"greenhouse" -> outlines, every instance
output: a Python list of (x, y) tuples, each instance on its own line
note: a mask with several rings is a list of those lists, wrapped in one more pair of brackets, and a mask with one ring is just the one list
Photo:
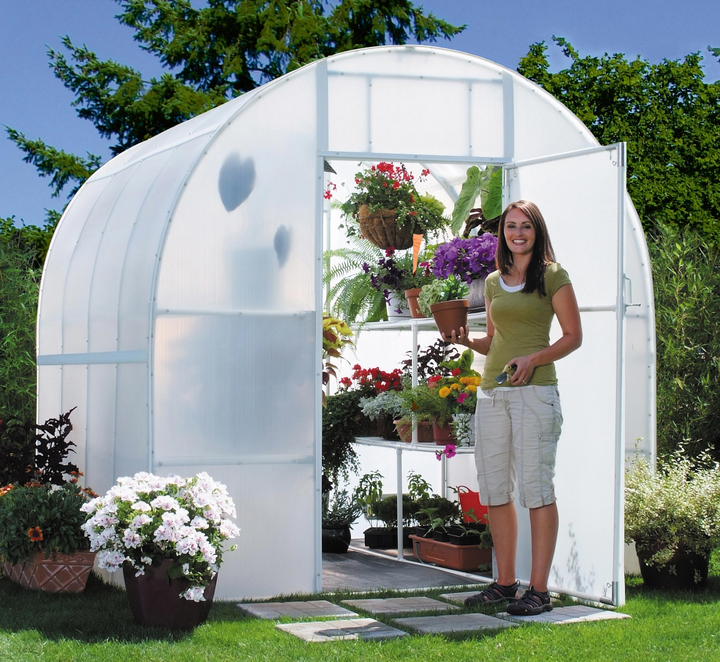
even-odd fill
[[(218, 598), (248, 598), (320, 591), (321, 404), (322, 252), (338, 242), (325, 192), (331, 167), (335, 181), (351, 182), (358, 163), (394, 162), (430, 170), (428, 189), (451, 205), (470, 165), (503, 167), (503, 202), (531, 199), (543, 210), (559, 261), (570, 272), (582, 315), (584, 346), (558, 365), (565, 421), (556, 475), (562, 518), (551, 583), (569, 591), (623, 604), (623, 470), (625, 453), (636, 449), (654, 457), (655, 371), (652, 288), (644, 234), (625, 188), (625, 145), (600, 146), (587, 128), (558, 101), (516, 73), (479, 57), (434, 47), (402, 46), (352, 51), (312, 63), (125, 151), (100, 168), (72, 199), (55, 233), (43, 274), (38, 325), (38, 421), (72, 409), (78, 463), (95, 492), (105, 492), (118, 477), (142, 471), (188, 475), (203, 471), (227, 485), (238, 509), (238, 550), (228, 554), (218, 579)], [(518, 577), (528, 579), (529, 557), (518, 555)], [(371, 352), (370, 332), (362, 332), (357, 352)], [(528, 524), (523, 521), (520, 546), (528, 547)]]

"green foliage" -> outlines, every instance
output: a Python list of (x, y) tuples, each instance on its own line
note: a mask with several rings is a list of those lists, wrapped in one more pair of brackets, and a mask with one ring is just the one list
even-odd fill
[(4, 558), (14, 564), (23, 560), (33, 553), (43, 551), (49, 553), (54, 551), (68, 553), (77, 550), (89, 549), (89, 539), (85, 537), (81, 525), (86, 521), (86, 516), (79, 508), (88, 501), (88, 497), (78, 485), (66, 482), (63, 486), (34, 484), (24, 487), (17, 486), (6, 491), (0, 489), (0, 558)]
[[(700, 53), (687, 55), (683, 60), (664, 60), (657, 65), (638, 58), (630, 62), (621, 54), (582, 57), (564, 38), (554, 38), (555, 42), (570, 61), (570, 67), (550, 74), (545, 43), (536, 43), (519, 63), (518, 71), (559, 99), (590, 129), (601, 144), (605, 145), (621, 141), (628, 142), (628, 190), (646, 230), (657, 224), (693, 228), (715, 243), (720, 241), (720, 119), (720, 82), (705, 83)], [(720, 56), (720, 50), (711, 48), (714, 57)]]
[[(374, 507), (374, 513), (376, 518), (381, 522), (383, 526), (391, 528), (397, 527), (398, 523), (397, 514), (397, 494), (392, 494), (383, 498), (376, 503)], [(408, 494), (402, 494), (403, 518), (403, 526), (410, 526), (415, 520), (416, 513), (419, 507), (417, 503), (411, 499)]]
[(447, 279), (441, 280), (436, 280), (423, 287), (418, 299), (418, 304), (421, 310), (426, 317), (431, 317), (432, 315), (430, 308), (435, 303), (465, 298), (468, 296), (469, 288), (465, 282), (451, 274)]
[(348, 493), (347, 490), (335, 490), (332, 500), (329, 493), (322, 494), (322, 526), (325, 528), (339, 528), (352, 525), (362, 513), (362, 508), (355, 498)]
[[(101, 135), (112, 140), (111, 153), (116, 154), (173, 126), (316, 59), (359, 47), (450, 39), (464, 29), (435, 18), (407, 0), (345, 0), (331, 4), (317, 0), (211, 0), (202, 8), (193, 7), (189, 0), (116, 0), (122, 9), (117, 19), (134, 30), (134, 37), (142, 49), (155, 56), (172, 72), (147, 81), (139, 71), (111, 60), (102, 60), (86, 46), (76, 46), (67, 36), (63, 39), (64, 51), (48, 50), (55, 76), (76, 96), (74, 104), (80, 117), (90, 120)], [(42, 140), (30, 140), (13, 128), (7, 133), (43, 176), (50, 177), (56, 195), (71, 182), (75, 191), (100, 164), (100, 158), (91, 154), (81, 158), (46, 145)]]
[(376, 516), (376, 505), (382, 498), (382, 475), (376, 470), (366, 474), (361, 477), (354, 491), (354, 497), (361, 506), (363, 514), (369, 519), (374, 519)]
[(720, 545), (720, 471), (717, 463), (710, 461), (709, 456), (701, 455), (695, 462), (681, 449), (673, 454), (667, 463), (658, 471), (654, 471), (644, 457), (635, 458), (626, 472), (625, 503), (625, 538), (627, 542), (635, 541), (638, 551), (652, 554), (648, 560), (649, 565), (665, 565), (673, 556), (676, 551), (688, 552), (709, 557), (712, 551)]
[(347, 479), (350, 470), (356, 471), (358, 467), (358, 462), (353, 443), (361, 427), (362, 419), (358, 401), (366, 394), (361, 389), (351, 391), (342, 391), (327, 397), (327, 404), (322, 413), (322, 463), (323, 473), (337, 482), (337, 478), (339, 474)]
[(361, 412), (371, 420), (376, 420), (383, 416), (390, 416), (394, 419), (410, 415), (410, 411), (407, 410), (397, 391), (393, 390), (379, 392), (375, 396), (361, 398), (359, 404)]
[(657, 364), (657, 428), (658, 452), (661, 458), (668, 458), (681, 444), (693, 456), (708, 448), (720, 460), (720, 313), (720, 251), (688, 228), (683, 234), (669, 229), (660, 229), (653, 240), (649, 242), (656, 304)]
[(457, 502), (438, 495), (432, 495), (427, 498), (420, 500), (416, 516), (418, 523), (422, 526), (429, 526), (434, 529), (444, 528), (448, 525), (460, 521), (461, 517), (461, 511)]
[(502, 168), (498, 166), (489, 166), (481, 171), (477, 166), (471, 166), (467, 171), (466, 181), (462, 185), (461, 191), (453, 207), (451, 226), (451, 230), (454, 235), (458, 235), (463, 225), (470, 215), (471, 210), (475, 207), (476, 199), (480, 196), (483, 215), (485, 219), (494, 219), (502, 213)]
[(449, 398), (440, 398), (438, 388), (431, 388), (425, 383), (419, 383), (416, 387), (403, 389), (399, 394), (404, 403), (406, 409), (411, 409), (414, 415), (414, 426), (420, 421), (436, 421), (442, 426), (451, 421), (454, 410), (454, 402)]
[(41, 273), (37, 264), (37, 253), (20, 232), (7, 232), (8, 221), (4, 221), (0, 233), (0, 420), (14, 415), (21, 420), (34, 420), (35, 414), (36, 380), (35, 349), (35, 334), (39, 286)]

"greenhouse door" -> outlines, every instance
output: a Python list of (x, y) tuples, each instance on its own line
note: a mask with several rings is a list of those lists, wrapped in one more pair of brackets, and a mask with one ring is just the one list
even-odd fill
[[(560, 517), (559, 536), (549, 582), (552, 589), (617, 605), (624, 603), (623, 544), (623, 410), (624, 256), (625, 144), (617, 144), (510, 164), (505, 167), (505, 203), (525, 198), (536, 203), (544, 215), (557, 259), (570, 275), (580, 308), (584, 339), (581, 349), (556, 363), (564, 420), (557, 456), (556, 487)], [(528, 512), (521, 508), (518, 577), (527, 581), (530, 576), (530, 536)], [(551, 333), (551, 343), (561, 335), (556, 322)]]

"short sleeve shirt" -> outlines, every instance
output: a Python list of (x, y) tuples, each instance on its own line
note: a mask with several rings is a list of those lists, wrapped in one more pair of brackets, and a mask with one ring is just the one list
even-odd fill
[[(494, 326), (495, 332), (486, 360), (481, 388), (488, 389), (498, 386), (495, 380), (510, 359), (535, 353), (549, 346), (550, 329), (554, 313), (552, 306), (552, 297), (563, 286), (571, 282), (567, 272), (557, 263), (552, 263), (545, 268), (545, 296), (540, 296), (537, 291), (532, 293), (516, 292), (508, 292), (500, 285), (500, 273), (496, 271), (489, 275), (485, 282), (485, 294), (490, 303), (488, 312)], [(536, 367), (528, 384), (536, 385), (552, 385), (558, 383), (554, 363)]]

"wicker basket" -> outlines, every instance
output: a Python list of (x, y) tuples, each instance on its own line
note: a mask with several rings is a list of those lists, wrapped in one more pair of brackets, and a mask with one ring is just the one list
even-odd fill
[(369, 241), (381, 249), (386, 249), (392, 247), (399, 251), (413, 246), (413, 224), (407, 223), (398, 228), (397, 215), (394, 210), (381, 209), (371, 214), (368, 205), (363, 205), (359, 208), (358, 219), (362, 235)]

